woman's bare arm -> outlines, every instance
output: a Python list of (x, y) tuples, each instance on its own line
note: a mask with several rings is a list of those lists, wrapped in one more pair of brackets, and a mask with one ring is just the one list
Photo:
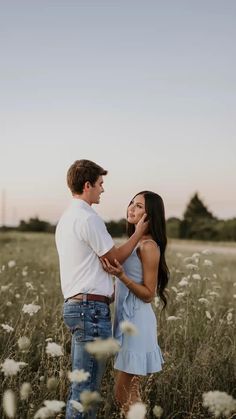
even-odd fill
[(142, 265), (143, 273), (143, 284), (138, 284), (130, 278), (125, 274), (123, 268), (117, 260), (115, 260), (115, 265), (111, 265), (109, 261), (106, 259), (102, 261), (103, 266), (105, 270), (114, 275), (118, 277), (127, 287), (134, 294), (143, 301), (148, 303), (152, 301), (155, 295), (156, 291), (158, 273), (158, 269), (160, 257), (160, 251), (154, 242), (149, 241), (140, 245), (140, 257)]

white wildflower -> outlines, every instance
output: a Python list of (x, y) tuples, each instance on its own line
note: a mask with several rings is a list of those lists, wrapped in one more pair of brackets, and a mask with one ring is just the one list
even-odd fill
[(167, 321), (174, 321), (179, 320), (179, 317), (173, 316), (169, 316), (168, 318), (167, 316)]
[(198, 274), (193, 274), (192, 277), (194, 280), (201, 280), (201, 276)]
[(40, 310), (41, 306), (33, 304), (24, 304), (23, 308), (22, 309), (23, 312), (29, 314), (31, 316), (32, 316)]
[(15, 393), (11, 390), (7, 390), (4, 392), (3, 399), (3, 409), (5, 413), (8, 418), (14, 418), (16, 413), (16, 400)]
[(78, 411), (82, 413), (84, 410), (83, 405), (79, 402), (74, 400), (70, 400), (70, 402), (73, 408)]
[(61, 356), (63, 355), (63, 350), (61, 346), (53, 342), (48, 342), (47, 345), (46, 349), (46, 353), (54, 357)]
[(16, 295), (15, 293), (15, 298), (19, 299), (21, 297), (19, 293), (17, 293)]
[(157, 295), (154, 299), (154, 303), (155, 307), (159, 307), (160, 303), (160, 299)]
[(183, 277), (179, 283), (177, 284), (181, 287), (190, 285), (189, 284), (188, 281), (186, 277)]
[(12, 284), (11, 282), (10, 284), (6, 285), (2, 285), (1, 288), (1, 292), (4, 292), (8, 290)]
[(8, 333), (12, 332), (13, 330), (14, 332), (14, 328), (7, 324), (1, 324), (1, 327)]
[(45, 406), (39, 409), (34, 416), (34, 419), (45, 419), (50, 417), (55, 416), (55, 413), (60, 413), (62, 409), (65, 405), (65, 402), (56, 400), (45, 400), (44, 403)]
[(203, 406), (209, 409), (210, 412), (216, 416), (214, 417), (218, 417), (222, 415), (226, 417), (228, 417), (232, 412), (233, 414), (236, 410), (236, 400), (225, 392), (217, 391), (208, 391), (210, 392), (203, 393)]
[(25, 382), (21, 385), (20, 392), (20, 396), (21, 400), (27, 400), (32, 390), (31, 384), (27, 382)]
[(89, 379), (90, 373), (85, 371), (83, 370), (85, 369), (79, 369), (81, 370), (76, 369), (71, 372), (69, 370), (68, 375), (68, 377), (71, 382), (80, 382), (87, 381), (88, 377)]
[(120, 328), (122, 332), (123, 333), (127, 335), (133, 336), (138, 334), (138, 330), (134, 324), (128, 321), (123, 321), (121, 322), (120, 323)]
[(162, 418), (161, 417), (163, 413), (163, 408), (162, 410), (161, 406), (155, 406), (153, 409), (153, 415), (158, 418)]
[(144, 419), (146, 414), (146, 407), (143, 403), (139, 402), (137, 402), (130, 406), (127, 416), (127, 419)]
[(215, 291), (211, 291), (211, 293), (210, 291), (208, 295), (215, 297), (219, 297), (221, 295)]
[(205, 312), (207, 319), (211, 320), (212, 318), (212, 317), (209, 311), (205, 311)]
[(213, 265), (213, 262), (211, 260), (205, 259), (203, 263), (203, 266), (210, 267), (214, 266)]
[(24, 362), (17, 362), (12, 359), (8, 359), (8, 357), (1, 365), (1, 369), (4, 373), (5, 376), (11, 376), (15, 375), (20, 371), (21, 367), (23, 367), (28, 364)]
[(233, 316), (232, 312), (229, 312), (227, 315), (227, 324), (230, 325), (233, 323), (232, 318), (233, 320)]
[(236, 299), (236, 294), (233, 294), (233, 298)]
[(36, 413), (35, 412), (34, 419), (46, 419), (52, 417), (53, 412), (46, 407), (44, 407), (40, 408)]
[(120, 350), (120, 346), (118, 342), (118, 341), (113, 338), (109, 338), (104, 340), (98, 339), (94, 341), (90, 342), (89, 342), (85, 345), (85, 349), (90, 353), (96, 357), (98, 359), (106, 358), (116, 353)]
[(8, 267), (11, 268), (15, 267), (16, 266), (16, 262), (14, 260), (10, 260), (8, 263)]
[(202, 297), (198, 299), (199, 302), (207, 305), (209, 304), (209, 301), (205, 298)]
[(177, 293), (178, 291), (178, 289), (174, 286), (172, 286), (171, 289), (175, 292)]
[(86, 411), (90, 409), (93, 406), (97, 404), (101, 401), (101, 397), (99, 393), (96, 391), (90, 392), (92, 391), (86, 390), (85, 390), (81, 392), (80, 396), (80, 400), (83, 406), (83, 410)]
[(45, 399), (44, 404), (48, 409), (54, 413), (59, 413), (65, 405), (65, 403), (64, 401), (52, 400), (46, 400)]
[(192, 254), (192, 258), (199, 258), (201, 256), (200, 253), (196, 252)]
[(58, 379), (55, 377), (49, 377), (47, 381), (47, 387), (49, 391), (55, 391), (57, 389), (58, 385)]
[(25, 282), (25, 286), (30, 289), (33, 290), (34, 288), (31, 282)]
[(12, 307), (12, 302), (10, 301), (9, 300), (6, 304), (6, 306), (10, 307), (11, 305)]
[(18, 346), (20, 350), (24, 352), (24, 351), (28, 350), (28, 347), (29, 349), (31, 343), (29, 338), (28, 338), (25, 336), (18, 338)]
[(184, 258), (184, 262), (185, 264), (192, 263), (193, 263), (193, 259), (191, 255), (190, 257), (186, 257)]
[(197, 265), (195, 264), (190, 263), (186, 265), (186, 268), (190, 270), (198, 270), (199, 269)]
[(212, 253), (209, 249), (205, 249), (201, 251), (202, 254), (207, 255), (211, 255)]
[(185, 292), (178, 292), (176, 296), (176, 301), (180, 301), (186, 294)]

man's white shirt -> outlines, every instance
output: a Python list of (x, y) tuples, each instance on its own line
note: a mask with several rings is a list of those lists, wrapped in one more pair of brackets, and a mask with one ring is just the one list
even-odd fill
[(56, 230), (56, 244), (59, 257), (61, 285), (63, 295), (65, 299), (69, 298), (79, 293), (86, 293), (110, 296), (113, 294), (113, 283), (111, 275), (104, 271), (99, 258), (109, 251), (114, 245), (112, 237), (109, 234), (103, 221), (90, 205), (83, 200), (73, 198), (72, 203), (59, 220)]

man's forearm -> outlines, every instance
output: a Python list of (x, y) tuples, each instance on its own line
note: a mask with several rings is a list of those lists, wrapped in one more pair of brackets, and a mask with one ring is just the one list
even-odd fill
[(103, 256), (108, 259), (110, 263), (114, 263), (114, 259), (116, 259), (122, 264), (128, 257), (131, 254), (135, 247), (138, 243), (142, 235), (138, 232), (136, 230), (133, 235), (124, 243), (118, 247), (114, 246), (106, 255)]

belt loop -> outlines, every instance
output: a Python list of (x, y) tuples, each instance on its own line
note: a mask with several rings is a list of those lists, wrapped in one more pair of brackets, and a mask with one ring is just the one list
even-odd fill
[(82, 299), (83, 302), (84, 307), (87, 303), (87, 294), (83, 294), (83, 301)]

